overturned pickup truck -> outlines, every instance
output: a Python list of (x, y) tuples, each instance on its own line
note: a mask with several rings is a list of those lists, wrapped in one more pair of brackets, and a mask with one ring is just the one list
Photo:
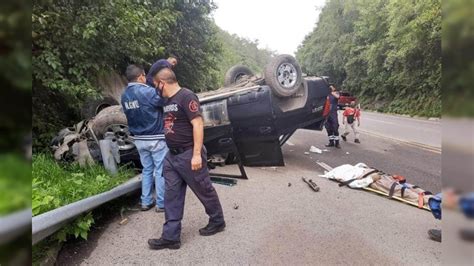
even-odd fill
[[(322, 130), (329, 111), (327, 97), (330, 91), (327, 79), (319, 77), (303, 77), (300, 67), (291, 55), (281, 55), (274, 58), (265, 68), (263, 77), (255, 75), (245, 66), (233, 66), (226, 74), (224, 88), (198, 94), (205, 128), (204, 143), (208, 151), (208, 163), (211, 168), (216, 165), (222, 166), (226, 164), (238, 163), (247, 166), (283, 166), (284, 162), (281, 147), (298, 128)], [(73, 127), (62, 129), (52, 142), (52, 146), (56, 160), (77, 161), (84, 164), (90, 161), (102, 161), (99, 140), (108, 137), (117, 144), (120, 163), (134, 162), (139, 166), (139, 157), (127, 128), (127, 121), (120, 105), (113, 105), (108, 107), (103, 106), (95, 108), (96, 112), (95, 116), (80, 122)]]

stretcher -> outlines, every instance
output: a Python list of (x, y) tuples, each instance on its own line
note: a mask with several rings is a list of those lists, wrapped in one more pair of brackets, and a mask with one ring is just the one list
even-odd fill
[[(393, 195), (389, 195), (389, 193), (388, 193), (368, 187), (363, 187), (359, 189), (372, 192), (389, 198), (392, 199), (414, 206), (420, 209), (426, 210), (431, 212), (430, 208), (424, 205), (422, 206), (419, 204), (409, 201), (401, 197), (400, 197)], [(317, 162), (318, 165), (327, 171), (331, 171), (333, 168), (325, 163), (321, 162)], [(342, 182), (337, 181), (332, 179), (332, 180), (341, 184)]]

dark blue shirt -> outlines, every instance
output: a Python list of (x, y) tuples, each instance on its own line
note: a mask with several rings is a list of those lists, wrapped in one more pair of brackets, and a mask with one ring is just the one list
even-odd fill
[(135, 139), (149, 140), (164, 139), (163, 124), (163, 108), (164, 100), (158, 94), (154, 88), (142, 83), (130, 82), (121, 97), (121, 102), (123, 110), (127, 118), (129, 130), (132, 135)]
[(156, 87), (155, 86), (153, 82), (153, 76), (161, 70), (161, 69), (166, 68), (172, 68), (172, 65), (165, 59), (160, 59), (153, 64), (149, 70), (147, 75), (146, 76), (146, 84), (152, 87)]

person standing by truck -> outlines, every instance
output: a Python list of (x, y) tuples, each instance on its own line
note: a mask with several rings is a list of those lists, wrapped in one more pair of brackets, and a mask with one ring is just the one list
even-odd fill
[(331, 91), (331, 92), (328, 96), (329, 101), (330, 105), (330, 110), (328, 118), (325, 124), (325, 126), (328, 136), (329, 139), (329, 143), (324, 146), (328, 147), (332, 147), (341, 148), (339, 141), (339, 127), (337, 109), (338, 111), (338, 100), (340, 96), (339, 92), (336, 89), (334, 85), (330, 85)]
[(146, 81), (144, 69), (135, 65), (129, 65), (126, 70), (126, 76), (129, 82), (122, 95), (121, 100), (122, 107), (127, 119), (129, 130), (139, 154), (141, 163), (143, 167), (142, 172), (142, 181), (141, 210), (146, 211), (150, 209), (155, 205), (152, 193), (154, 184), (156, 195), (156, 212), (164, 212), (164, 178), (162, 174), (163, 162), (165, 156), (168, 150), (164, 139), (163, 128), (163, 114), (161, 108), (164, 103), (163, 99), (158, 94), (155, 89), (145, 84)]
[(359, 108), (356, 108), (356, 104), (354, 100), (350, 103), (350, 107), (348, 107), (344, 110), (343, 115), (343, 125), (345, 125), (345, 130), (343, 134), (341, 136), (344, 141), (347, 141), (347, 136), (350, 132), (349, 127), (350, 129), (351, 127), (355, 137), (354, 142), (356, 143), (360, 143), (359, 137), (359, 133), (354, 122), (357, 121), (357, 127), (361, 126), (360, 125), (360, 112)]
[(209, 223), (203, 228), (199, 229), (199, 233), (204, 236), (209, 236), (223, 231), (226, 226), (220, 201), (217, 193), (211, 182), (207, 165), (207, 152), (203, 144), (204, 130), (198, 97), (189, 89), (180, 87), (173, 71), (168, 68), (163, 68), (154, 77), (155, 86), (162, 91), (162, 95), (167, 98), (164, 108), (164, 132), (169, 151), (165, 158), (164, 166), (165, 186), (165, 222), (163, 226), (162, 235), (160, 239), (149, 239), (148, 244), (151, 249), (180, 249), (181, 221), (183, 217), (186, 191), (188, 185), (204, 206), (206, 212), (209, 217)]

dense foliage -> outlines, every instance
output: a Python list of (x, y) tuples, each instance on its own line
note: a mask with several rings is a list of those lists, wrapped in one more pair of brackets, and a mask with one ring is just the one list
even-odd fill
[[(70, 164), (62, 165), (57, 163), (54, 159), (46, 155), (40, 154), (33, 157), (32, 172), (32, 212), (34, 216), (76, 201), (107, 191), (129, 179), (133, 175), (132, 171), (125, 168), (121, 168), (118, 175), (111, 177), (101, 165), (97, 165), (83, 168), (76, 164)], [(60, 240), (65, 240), (68, 235), (74, 235), (78, 237), (86, 238), (91, 225), (93, 222), (93, 218), (91, 214), (87, 214), (78, 218), (71, 224), (65, 227), (57, 236)]]
[(222, 45), (222, 52), (218, 60), (219, 78), (219, 84), (222, 85), (226, 71), (233, 66), (239, 64), (249, 67), (255, 74), (262, 73), (264, 67), (276, 53), (265, 49), (259, 49), (258, 46), (259, 45), (258, 40), (252, 41), (227, 32), (220, 29), (218, 29), (217, 34), (218, 40)]
[(182, 82), (192, 87), (206, 87), (209, 83), (201, 77), (214, 67), (212, 55), (220, 50), (213, 37), (212, 21), (208, 16), (214, 5), (209, 1), (177, 1), (139, 0), (135, 1), (119, 0), (98, 0), (76, 1), (72, 0), (50, 1), (33, 1), (33, 49), (34, 85), (64, 91), (73, 95), (80, 96), (99, 90), (95, 82), (101, 72), (115, 71), (122, 73), (126, 66), (131, 63), (149, 65), (157, 59), (165, 57), (172, 52), (181, 58), (180, 70), (186, 75), (181, 75)]
[(297, 52), (297, 57), (302, 64), (303, 70), (310, 74), (330, 76), (343, 89), (355, 93), (365, 107), (381, 111), (429, 116), (439, 116), (441, 112), (441, 15), (440, 0), (427, 1), (421, 0), (329, 0), (320, 15), (319, 20), (312, 33), (308, 34)]
[(18, 151), (24, 137), (31, 129), (31, 43), (31, 25), (30, 21), (31, 11), (31, 2), (24, 0), (13, 1), (0, 1), (0, 98), (3, 102), (0, 106), (0, 152), (16, 150)]
[(443, 22), (443, 78), (442, 82), (443, 92), (443, 114), (447, 114), (451, 116), (465, 116), (474, 117), (474, 90), (473, 86), (474, 82), (474, 49), (474, 22), (473, 18), (474, 2), (470, 0), (452, 0), (450, 1), (443, 1), (443, 13), (444, 17)]
[(61, 127), (78, 120), (78, 109), (86, 99), (92, 95), (100, 94), (103, 89), (97, 81), (100, 77), (112, 72), (122, 74), (127, 65), (131, 63), (142, 64), (146, 68), (156, 60), (174, 54), (181, 58), (177, 73), (183, 85), (199, 90), (217, 86), (217, 76), (208, 74), (213, 72), (217, 74), (215, 56), (220, 50), (220, 46), (215, 40), (213, 22), (209, 15), (214, 7), (211, 1), (149, 0), (130, 1), (126, 0), (88, 0), (84, 1), (64, 0), (34, 0), (33, 5), (32, 27), (33, 45), (33, 128), (35, 144), (46, 146), (47, 140)]

